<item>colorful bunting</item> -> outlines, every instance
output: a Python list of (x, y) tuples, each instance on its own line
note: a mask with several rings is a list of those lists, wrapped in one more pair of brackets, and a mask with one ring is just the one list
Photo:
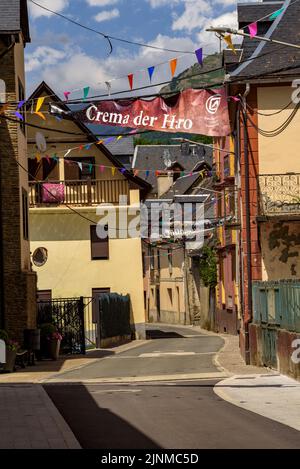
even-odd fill
[(116, 140), (118, 141), (124, 137), (121, 135), (119, 135)]
[(171, 60), (170, 61), (169, 65), (170, 63), (171, 75), (173, 79), (176, 70), (177, 64), (177, 58), (175, 58)]
[(120, 171), (122, 174), (125, 174), (126, 170), (125, 168), (121, 168)]
[(155, 172), (155, 176), (158, 177), (160, 175), (160, 171), (156, 170)]
[(148, 176), (149, 178), (150, 171), (148, 170), (147, 169), (145, 174), (147, 179)]
[(100, 165), (100, 172), (104, 172), (105, 168), (104, 165)]
[(90, 89), (90, 87), (88, 86), (86, 87), (84, 87), (83, 90), (83, 99), (85, 100), (88, 96)]
[(21, 114), (17, 111), (16, 110), (15, 115), (16, 117), (23, 121), (24, 121), (24, 119), (22, 115), (23, 114)]
[(240, 100), (241, 99), (237, 96), (229, 96), (228, 99), (232, 99), (234, 101), (239, 102)]
[(276, 11), (271, 15), (270, 14), (269, 20), (273, 20), (277, 18), (284, 10), (284, 7), (282, 7), (282, 8)]
[(95, 144), (99, 145), (103, 143), (105, 141), (101, 140), (97, 140), (99, 141)]
[(83, 147), (88, 150), (91, 148), (92, 144), (88, 144)]
[(147, 68), (150, 81), (151, 84), (152, 77), (155, 69), (155, 66), (152, 66)]
[(46, 118), (42, 112), (40, 112), (40, 110), (44, 102), (45, 98), (46, 97), (39, 97), (37, 101), (36, 108), (34, 112), (36, 114), (44, 120), (46, 120)]
[(89, 171), (91, 174), (92, 172), (93, 165), (91, 164), (88, 165)]
[(224, 35), (223, 37), (229, 48), (236, 54), (237, 54), (237, 53), (234, 46), (232, 42), (232, 37), (229, 33), (228, 35)]
[(78, 162), (78, 165), (81, 171), (82, 171), (82, 163), (80, 162)]
[(65, 100), (68, 101), (69, 97), (69, 95), (72, 93), (69, 91), (65, 91), (64, 94)]
[(134, 176), (138, 176), (139, 172), (139, 170), (137, 169), (135, 170), (134, 171)]
[(26, 100), (23, 100), (19, 102), (17, 108), (18, 109), (19, 109), (25, 104)]
[(65, 158), (70, 154), (71, 150), (72, 149), (68, 149), (66, 153), (64, 154), (64, 158)]
[(129, 74), (128, 77), (129, 84), (131, 91), (133, 88), (133, 79), (134, 75), (133, 74)]
[(258, 26), (257, 22), (255, 22), (253, 23), (248, 25), (249, 33), (251, 38), (254, 38), (257, 34), (258, 30)]
[(204, 49), (200, 48), (196, 50), (195, 53), (196, 56), (199, 64), (202, 66), (203, 66), (203, 50)]
[(111, 167), (111, 172), (113, 177), (115, 174), (116, 168), (115, 167)]

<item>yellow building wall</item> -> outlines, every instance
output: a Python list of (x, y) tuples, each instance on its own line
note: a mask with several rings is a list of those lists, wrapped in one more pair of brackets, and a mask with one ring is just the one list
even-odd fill
[[(300, 223), (286, 219), (285, 222), (278, 220), (274, 220), (270, 217), (268, 223), (260, 223), (260, 239), (262, 254), (262, 280), (300, 279)], [(291, 172), (300, 173), (300, 160), (299, 156), (300, 144), (300, 113), (298, 112), (293, 120), (279, 136), (269, 138), (258, 135), (259, 153), (259, 174), (283, 174)], [(285, 107), (291, 100), (291, 96), (294, 89), (290, 85), (277, 87), (260, 87), (257, 92), (259, 112), (269, 114)], [(265, 130), (271, 130), (280, 126), (288, 117), (296, 105), (292, 103), (287, 109), (273, 116), (258, 116), (258, 126)]]
[[(298, 112), (293, 120), (285, 130), (280, 135), (271, 138), (258, 135), (259, 153), (259, 174), (272, 174), (276, 173), (281, 174), (289, 172), (293, 172), (300, 173), (300, 160), (299, 156), (300, 144), (300, 113)], [(290, 86), (281, 86), (273, 87), (259, 87), (257, 91), (258, 107), (259, 112), (267, 114), (278, 111), (286, 106), (291, 100), (291, 96), (294, 89)], [(287, 109), (276, 115), (272, 116), (266, 116), (258, 115), (258, 123), (260, 129), (267, 130), (271, 130), (278, 127), (288, 118), (295, 106), (293, 102)]]
[[(138, 334), (145, 322), (145, 315), (143, 297), (143, 282), (141, 244), (140, 238), (130, 239), (109, 239), (109, 260), (91, 260), (90, 223), (84, 219), (62, 207), (55, 209), (30, 209), (31, 251), (42, 246), (48, 250), (48, 260), (43, 267), (35, 268), (38, 274), (38, 290), (52, 290), (52, 298), (62, 298), (84, 296), (92, 296), (92, 288), (110, 288), (111, 292), (122, 294), (129, 294), (131, 299), (133, 318)], [(94, 208), (86, 209), (75, 208), (86, 217), (95, 221), (99, 220)]]

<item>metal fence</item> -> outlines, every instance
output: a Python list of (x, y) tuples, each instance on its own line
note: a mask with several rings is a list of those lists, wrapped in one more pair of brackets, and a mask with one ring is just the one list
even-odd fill
[(272, 325), (294, 332), (300, 332), (300, 281), (282, 280), (281, 281), (261, 282), (253, 282), (253, 320), (255, 324)]

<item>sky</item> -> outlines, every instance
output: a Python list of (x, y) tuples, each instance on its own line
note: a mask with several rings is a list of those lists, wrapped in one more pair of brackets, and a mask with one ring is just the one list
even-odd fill
[[(60, 95), (65, 91), (72, 91), (73, 98), (82, 97), (82, 91), (73, 91), (86, 86), (99, 93), (107, 91), (105, 81), (116, 79), (111, 82), (112, 92), (129, 89), (127, 74), (134, 73), (134, 87), (150, 84), (146, 68), (178, 57), (176, 75), (196, 62), (195, 55), (159, 51), (113, 41), (113, 52), (109, 56), (109, 48), (106, 40), (95, 33), (84, 30), (34, 5), (28, 0), (30, 19), (31, 44), (27, 45), (25, 50), (27, 85), (27, 94), (31, 93), (43, 79)], [(35, 0), (39, 3), (85, 25), (111, 35), (160, 47), (192, 52), (202, 46), (204, 54), (209, 54), (218, 50), (219, 42), (213, 33), (209, 33), (204, 30), (210, 26), (236, 26), (236, 0)], [(171, 79), (169, 62), (156, 67), (152, 80), (153, 84)]]

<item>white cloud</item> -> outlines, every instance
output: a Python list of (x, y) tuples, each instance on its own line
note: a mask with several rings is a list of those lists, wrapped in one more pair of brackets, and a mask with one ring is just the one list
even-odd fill
[[(206, 21), (206, 27), (228, 26), (230, 28), (237, 28), (237, 16), (236, 11), (231, 12), (225, 13), (217, 17), (207, 18)], [(203, 44), (206, 53), (210, 53), (214, 52), (219, 49), (219, 40), (214, 33), (205, 31), (205, 27), (197, 34), (198, 44)], [(224, 40), (221, 46), (226, 47)], [(234, 38), (235, 43), (240, 39)]]
[(96, 6), (101, 7), (109, 5), (117, 4), (120, 1), (118, 0), (86, 0), (88, 4), (88, 5), (93, 7)]
[(97, 22), (101, 22), (110, 20), (116, 18), (120, 16), (120, 13), (118, 9), (116, 8), (115, 8), (111, 10), (105, 10), (99, 13), (94, 17)]
[(180, 4), (183, 0), (148, 0), (149, 3), (152, 8), (158, 8), (164, 6), (172, 6)]
[(213, 12), (211, 2), (207, 2), (206, 0), (185, 0), (185, 9), (182, 15), (175, 18), (172, 25), (172, 30), (186, 30), (191, 31), (196, 28), (200, 28), (204, 26), (207, 16)]
[[(167, 61), (163, 65), (156, 67), (153, 77), (152, 83), (166, 82), (171, 79), (170, 69), (168, 61), (178, 54), (145, 48), (141, 49), (134, 54), (130, 53), (125, 49), (116, 49), (113, 55), (109, 56), (106, 60), (88, 55), (77, 47), (67, 45), (64, 51), (47, 48), (37, 48), (33, 53), (27, 54), (26, 64), (27, 72), (32, 72), (28, 77), (35, 85), (44, 79), (58, 94), (62, 95), (62, 91), (80, 88), (88, 85), (92, 87), (91, 94), (100, 94), (106, 91), (105, 81), (120, 77), (125, 77), (111, 82), (113, 92), (128, 89), (128, 83), (127, 74), (134, 73), (134, 87), (139, 87), (149, 84), (149, 79), (147, 71), (147, 67)], [(189, 37), (174, 38), (167, 36), (159, 35), (149, 44), (161, 47), (191, 51), (195, 50), (195, 45)], [(196, 62), (194, 54), (187, 54), (178, 59), (178, 64), (176, 74), (181, 72)], [(146, 89), (143, 93), (156, 92), (160, 87)], [(74, 97), (81, 97), (80, 93), (76, 92)]]
[(26, 59), (26, 72), (31, 72), (38, 69), (41, 69), (46, 66), (53, 65), (60, 61), (66, 57), (66, 52), (55, 49), (51, 47), (43, 46), (39, 46), (34, 52), (27, 54)]
[[(39, 0), (38, 2), (39, 4), (56, 12), (60, 12), (67, 8), (69, 4), (69, 0)], [(52, 16), (52, 13), (43, 9), (36, 5), (30, 2), (28, 2), (30, 15), (33, 19), (37, 18), (41, 16), (48, 16), (46, 17)]]

